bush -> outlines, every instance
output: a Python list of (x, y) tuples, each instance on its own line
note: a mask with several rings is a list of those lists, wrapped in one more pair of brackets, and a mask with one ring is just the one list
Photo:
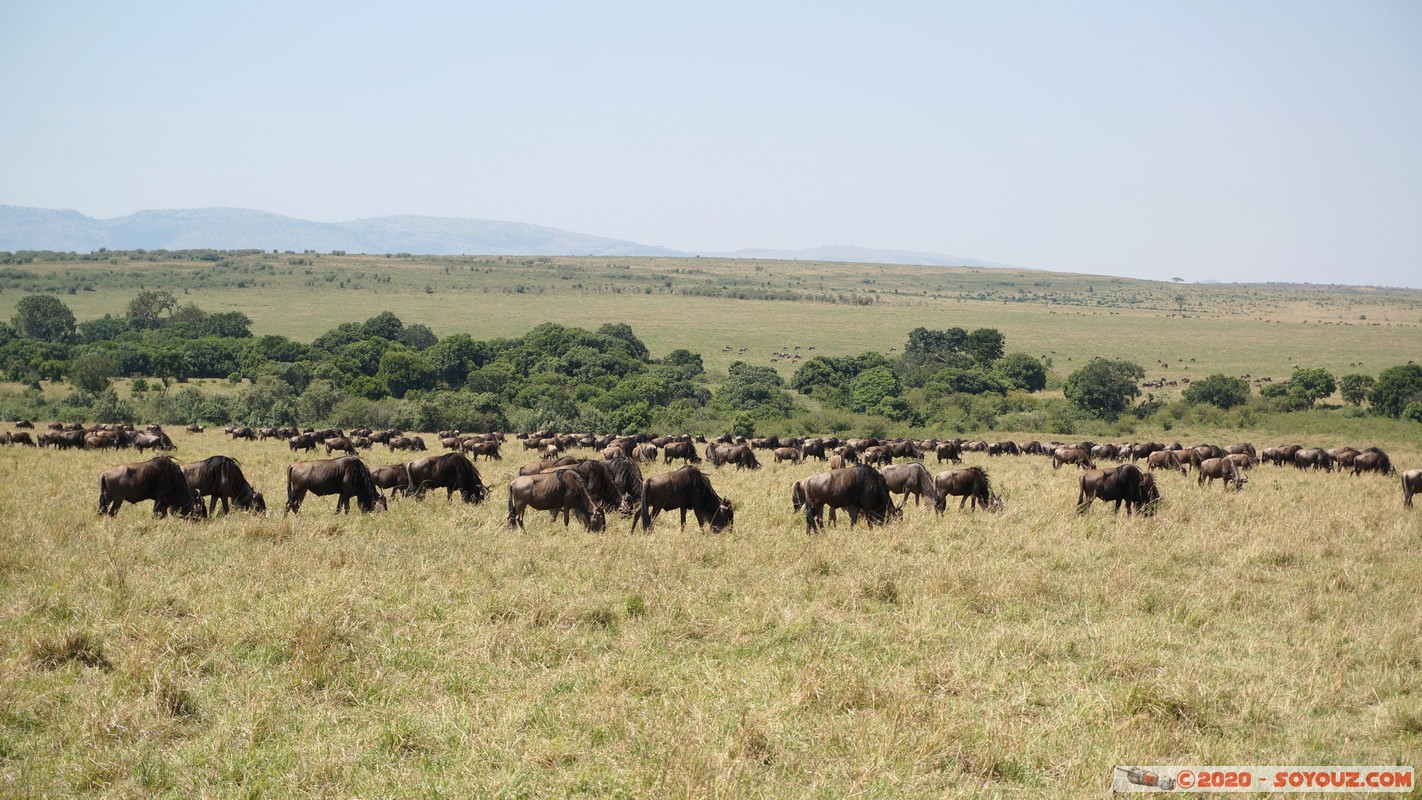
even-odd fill
[(1186, 401), (1197, 404), (1206, 403), (1223, 409), (1227, 409), (1247, 403), (1250, 393), (1249, 383), (1243, 379), (1226, 376), (1220, 373), (1216, 373), (1195, 382), (1182, 393)]

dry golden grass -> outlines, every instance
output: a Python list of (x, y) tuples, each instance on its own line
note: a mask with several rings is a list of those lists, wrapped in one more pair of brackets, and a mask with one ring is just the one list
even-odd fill
[[(300, 517), (281, 516), (281, 474), (291, 455), (277, 443), (230, 443), (211, 433), (177, 438), (182, 462), (220, 452), (236, 456), (276, 511), (264, 519), (239, 514), (199, 524), (152, 520), (145, 505), (104, 520), (95, 515), (98, 472), (135, 455), (0, 450), (0, 795), (602, 797), (1086, 796), (1106, 792), (1114, 763), (1415, 764), (1422, 745), (1417, 699), (1422, 679), (1421, 512), (1404, 513), (1396, 480), (1258, 468), (1240, 494), (1166, 475), (1161, 512), (1151, 518), (1116, 517), (1100, 505), (1075, 515), (1076, 473), (1033, 458), (967, 458), (988, 468), (1007, 505), (999, 515), (908, 507), (904, 523), (886, 529), (838, 528), (811, 539), (789, 507), (788, 486), (820, 465), (769, 465), (757, 472), (707, 471), (738, 507), (735, 531), (713, 537), (663, 517), (653, 534), (629, 534), (625, 520), (596, 535), (530, 515), (525, 534), (506, 529), (503, 488), (522, 459), (478, 465), (494, 493), (484, 506), (393, 500), (388, 514), (333, 516), (333, 498), (309, 499)], [(1422, 463), (1422, 450), (1393, 452), (1399, 466)]]

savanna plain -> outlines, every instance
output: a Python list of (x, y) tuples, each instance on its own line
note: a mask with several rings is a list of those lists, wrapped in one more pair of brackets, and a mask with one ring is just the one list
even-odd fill
[[(1152, 516), (1113, 515), (1101, 502), (1077, 515), (1077, 474), (1039, 457), (964, 456), (987, 470), (1004, 506), (996, 513), (906, 505), (903, 522), (881, 528), (838, 526), (812, 537), (790, 506), (790, 482), (823, 469), (818, 461), (739, 472), (702, 466), (736, 507), (735, 528), (714, 536), (664, 514), (649, 534), (616, 517), (598, 534), (530, 513), (526, 532), (508, 529), (504, 487), (524, 460), (508, 445), (504, 461), (477, 463), (492, 495), (481, 505), (393, 497), (387, 513), (334, 515), (332, 498), (308, 498), (299, 516), (282, 516), (287, 446), (171, 431), (182, 463), (221, 453), (235, 457), (274, 510), (191, 523), (153, 519), (146, 505), (97, 516), (97, 474), (136, 455), (0, 448), (0, 793), (8, 796), (333, 797), (784, 797), (1101, 796), (1116, 764), (1418, 764), (1422, 749), (1422, 511), (1404, 511), (1397, 478), (1256, 467), (1241, 491), (1197, 486), (1194, 475), (1158, 474), (1164, 499)], [(205, 308), (246, 310), (257, 332), (306, 337), (387, 308), (444, 334), (516, 335), (541, 322), (630, 322), (658, 356), (678, 346), (701, 351), (713, 373), (746, 348), (761, 363), (787, 343), (835, 356), (901, 345), (909, 328), (992, 325), (1029, 352), (1053, 355), (1057, 374), (1097, 354), (1168, 365), (1151, 373), (1287, 375), (1292, 364), (1379, 369), (1422, 354), (1422, 309), (1417, 292), (1339, 288), (1199, 286), (1012, 271), (666, 260), (464, 260), (259, 254), (218, 270), (205, 263), (115, 265), (104, 262), (25, 267), (0, 296), (9, 305), (25, 290), (76, 285), (70, 304), (81, 318), (119, 309), (138, 284), (185, 290)], [(1138, 430), (1129, 439), (1384, 447), (1400, 470), (1422, 466), (1422, 433), (1395, 421), (1340, 417), (1336, 427)], [(1056, 438), (1036, 431), (981, 431), (984, 439)], [(675, 292), (688, 267), (705, 294)], [(379, 446), (364, 456), (371, 465), (402, 461)]]

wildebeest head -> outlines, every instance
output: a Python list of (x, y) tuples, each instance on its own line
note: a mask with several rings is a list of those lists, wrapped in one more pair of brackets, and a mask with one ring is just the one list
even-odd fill
[(718, 504), (710, 519), (711, 528), (713, 533), (717, 533), (733, 525), (734, 517), (734, 510), (732, 501), (728, 499), (722, 498)]
[(267, 509), (262, 493), (254, 490), (249, 501), (249, 510), (258, 513), (265, 513)]

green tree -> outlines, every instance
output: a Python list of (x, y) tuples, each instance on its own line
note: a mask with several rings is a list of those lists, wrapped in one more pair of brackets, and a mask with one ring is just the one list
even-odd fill
[(875, 367), (858, 375), (854, 380), (850, 390), (850, 405), (854, 411), (867, 412), (880, 404), (885, 398), (897, 396), (902, 391), (902, 387), (895, 373), (889, 367)]
[(200, 326), (205, 336), (226, 338), (250, 338), (252, 321), (245, 313), (236, 311), (230, 312), (221, 312), (209, 314)]
[(1097, 359), (1071, 373), (1063, 387), (1064, 396), (1080, 409), (1099, 417), (1114, 419), (1128, 407), (1131, 400), (1140, 395), (1139, 381), (1144, 378), (1144, 370), (1137, 364), (1123, 360)]
[(1376, 379), (1369, 375), (1355, 373), (1342, 376), (1339, 380), (1339, 391), (1345, 402), (1358, 407), (1364, 402), (1376, 383)]
[(1407, 404), (1403, 409), (1401, 414), (1401, 418), (1422, 424), (1422, 402), (1418, 402), (1414, 401)]
[(969, 335), (963, 328), (955, 327), (944, 331), (930, 330), (923, 327), (918, 327), (909, 332), (905, 350), (905, 354), (918, 355), (952, 353), (963, 349)]
[(980, 328), (969, 333), (964, 348), (981, 366), (988, 367), (1003, 356), (1005, 348), (1005, 336), (995, 328)]
[(73, 359), (69, 366), (69, 379), (78, 390), (92, 397), (98, 397), (104, 390), (109, 388), (111, 379), (116, 375), (115, 367), (112, 361), (102, 355), (86, 354)]
[(1422, 365), (1408, 364), (1388, 368), (1382, 371), (1368, 397), (1373, 413), (1388, 416), (1398, 418), (1409, 403), (1422, 401)]
[(1334, 376), (1324, 368), (1312, 367), (1296, 369), (1288, 380), (1290, 396), (1297, 399), (1304, 409), (1311, 407), (1319, 400), (1331, 396), (1337, 388)]
[(419, 354), (397, 346), (387, 349), (381, 356), (377, 378), (384, 382), (393, 396), (402, 397), (411, 390), (432, 388), (434, 379), (434, 372)]
[(137, 330), (159, 328), (165, 323), (164, 313), (172, 313), (178, 306), (178, 300), (170, 290), (148, 290), (141, 292), (129, 302), (127, 316), (130, 326)]
[(1182, 394), (1187, 402), (1198, 404), (1207, 404), (1226, 409), (1247, 403), (1250, 392), (1249, 384), (1244, 379), (1227, 376), (1221, 373), (1216, 373), (1192, 383)]
[(58, 297), (51, 295), (28, 295), (18, 301), (12, 323), (15, 328), (27, 335), (48, 342), (59, 342), (75, 331), (75, 319), (73, 313)]
[(1005, 355), (993, 365), (993, 370), (1006, 381), (1016, 388), (1031, 392), (1040, 391), (1046, 387), (1047, 369), (1040, 360), (1026, 353), (1014, 352)]
[(367, 338), (378, 337), (392, 341), (397, 341), (404, 329), (404, 324), (395, 314), (389, 311), (384, 311), (362, 324), (361, 328), (363, 336)]
[(649, 352), (646, 346), (635, 334), (631, 326), (625, 323), (607, 323), (598, 328), (597, 335), (608, 336), (621, 340), (625, 344), (630, 355), (641, 361), (649, 360)]
[(398, 338), (399, 342), (414, 350), (423, 351), (436, 344), (439, 340), (427, 326), (418, 323), (413, 325), (406, 326)]

